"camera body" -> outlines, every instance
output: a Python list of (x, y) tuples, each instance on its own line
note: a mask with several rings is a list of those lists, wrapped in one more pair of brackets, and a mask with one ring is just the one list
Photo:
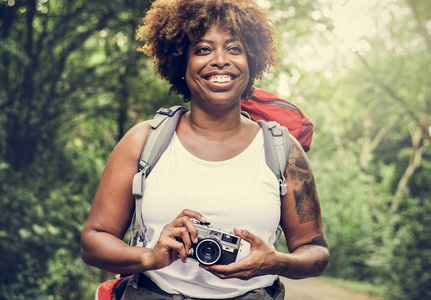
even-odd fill
[(191, 250), (191, 254), (186, 257), (197, 261), (205, 265), (212, 265), (217, 264), (226, 265), (239, 260), (246, 256), (250, 253), (250, 244), (234, 234), (225, 232), (217, 228), (210, 226), (210, 223), (203, 223), (192, 219), (193, 222), (198, 232), (198, 242), (192, 244)]

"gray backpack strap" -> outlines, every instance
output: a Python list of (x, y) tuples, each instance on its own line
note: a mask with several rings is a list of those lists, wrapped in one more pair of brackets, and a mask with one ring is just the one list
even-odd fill
[(142, 214), (142, 202), (145, 190), (146, 179), (155, 165), (169, 145), (181, 116), (188, 111), (186, 108), (179, 106), (175, 106), (170, 108), (162, 108), (158, 110), (153, 120), (150, 121), (151, 129), (145, 142), (141, 156), (139, 161), (138, 170), (133, 179), (132, 193), (135, 197), (135, 211), (131, 223), (131, 235), (129, 243), (130, 245), (135, 246), (139, 244), (145, 246), (147, 242), (145, 238), (145, 233), (146, 231)]
[(287, 167), (288, 160), (288, 156), (290, 149), (290, 136), (288, 131), (286, 127), (282, 126), (275, 121), (271, 121), (267, 123), (261, 120), (256, 122), (261, 126), (263, 132), (264, 138), (265, 156), (266, 162), (268, 166), (276, 176), (279, 182), (280, 188), (280, 195), (285, 195), (287, 191), (286, 181), (285, 176), (285, 171)]
[(189, 110), (181, 106), (175, 106), (170, 108), (162, 108), (158, 110), (153, 120), (150, 121), (151, 130), (146, 140), (140, 159), (138, 169), (142, 171), (150, 167), (149, 173), (168, 146), (176, 129), (178, 123), (183, 114)]
[[(280, 191), (280, 195), (283, 196), (287, 193), (287, 188), (285, 176), (285, 171), (287, 167), (289, 151), (290, 151), (290, 136), (286, 127), (282, 126), (275, 121), (271, 121), (267, 123), (264, 121), (256, 121), (262, 128), (264, 139), (265, 157), (267, 165), (276, 176), (279, 182)], [(280, 239), (282, 231), (279, 226), (276, 231), (276, 239), (273, 248), (278, 249)]]

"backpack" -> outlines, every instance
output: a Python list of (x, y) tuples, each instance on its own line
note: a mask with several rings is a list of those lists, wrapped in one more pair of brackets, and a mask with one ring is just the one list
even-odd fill
[(313, 124), (311, 119), (294, 104), (278, 97), (278, 96), (263, 89), (255, 88), (254, 93), (250, 99), (241, 101), (241, 109), (247, 112), (253, 120), (276, 121), (287, 128), (292, 135), (296, 138), (306, 152), (310, 149), (313, 133)]

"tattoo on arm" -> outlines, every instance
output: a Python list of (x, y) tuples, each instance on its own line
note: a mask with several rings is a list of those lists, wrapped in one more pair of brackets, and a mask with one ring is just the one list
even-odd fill
[(301, 223), (317, 220), (320, 214), (320, 209), (316, 197), (314, 197), (316, 194), (314, 190), (314, 187), (305, 181), (299, 189), (293, 191), (295, 199), (296, 207), (296, 211), (299, 217)]
[(324, 260), (319, 260), (315, 261), (313, 265), (317, 268), (319, 272), (323, 272), (325, 269), (328, 263), (328, 259), (325, 258)]
[[(306, 251), (304, 254), (309, 257), (305, 259), (308, 270), (312, 270), (313, 274), (320, 275), (325, 269), (329, 261), (329, 248), (324, 234), (319, 200), (316, 186), (313, 174), (307, 157), (300, 145), (296, 140), (292, 138), (291, 142), (292, 147), (289, 154), (288, 161), (288, 165), (286, 171), (286, 179), (289, 187), (288, 191), (289, 195), (289, 203), (294, 201), (295, 209), (288, 212), (292, 212), (296, 223), (295, 226), (307, 230), (305, 234), (301, 233), (301, 245), (299, 247)], [(315, 234), (311, 228), (315, 226)], [(302, 226), (299, 224), (305, 224)]]
[[(325, 269), (329, 261), (329, 253), (326, 251), (322, 249), (320, 250), (322, 253), (322, 258), (321, 260), (317, 260), (314, 262), (314, 266), (316, 266), (319, 271), (319, 272), (323, 272)], [(323, 248), (328, 248), (328, 245), (326, 239), (323, 237), (325, 236), (319, 235), (321, 236), (317, 236), (311, 241), (311, 245), (315, 245), (325, 247)]]
[(322, 252), (322, 259), (320, 260), (316, 260), (313, 265), (316, 266), (319, 272), (323, 272), (328, 264), (329, 260), (329, 256), (328, 252), (323, 249), (319, 250)]
[[(329, 257), (328, 252), (327, 253), (324, 249), (320, 249), (321, 255), (321, 259), (318, 259), (313, 262), (313, 267), (314, 265), (317, 269), (319, 273), (323, 272), (325, 269), (329, 261)], [(315, 251), (319, 249), (312, 248), (310, 245), (308, 245), (300, 247), (302, 248), (308, 252), (310, 256), (311, 257), (315, 256), (316, 252)]]
[(317, 220), (320, 215), (320, 207), (316, 188), (313, 175), (307, 158), (304, 152), (300, 150), (296, 147), (292, 147), (291, 153), (289, 154), (288, 175), (295, 184), (293, 186), (293, 193), (295, 200), (297, 214), (299, 217), (300, 223), (304, 223)]

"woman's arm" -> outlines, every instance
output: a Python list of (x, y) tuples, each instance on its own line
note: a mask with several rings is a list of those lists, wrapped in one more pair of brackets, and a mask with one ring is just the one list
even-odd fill
[(323, 228), (320, 207), (314, 177), (307, 156), (296, 139), (291, 138), (291, 149), (289, 154), (288, 165), (285, 173), (288, 191), (281, 199), (281, 219), (280, 224), (284, 232), (290, 253), (286, 254), (275, 250), (252, 233), (246, 230), (234, 230), (237, 235), (250, 243), (252, 247), (250, 255), (240, 261), (227, 265), (201, 266), (221, 278), (234, 278), (247, 279), (257, 276), (271, 274), (275, 274), (294, 279), (318, 276), (324, 271), (329, 260), (329, 251)]
[(97, 190), (88, 219), (81, 234), (81, 255), (86, 263), (114, 273), (134, 273), (144, 270), (143, 264), (150, 250), (145, 248), (129, 247), (121, 240), (129, 227), (134, 208), (134, 198), (132, 194), (132, 179), (137, 170), (138, 160), (146, 137), (150, 128), (147, 123), (140, 123), (132, 128), (117, 145), (108, 159)]
[(285, 173), (288, 190), (286, 194), (282, 199), (281, 210), (281, 226), (285, 234), (287, 244), (290, 254), (279, 254), (285, 256), (284, 262), (281, 266), (280, 275), (290, 278), (302, 278), (319, 275), (323, 272), (327, 265), (329, 260), (329, 250), (323, 227), (320, 205), (314, 177), (310, 164), (306, 155), (301, 146), (296, 139), (291, 138), (291, 150), (289, 154), (288, 165)]

